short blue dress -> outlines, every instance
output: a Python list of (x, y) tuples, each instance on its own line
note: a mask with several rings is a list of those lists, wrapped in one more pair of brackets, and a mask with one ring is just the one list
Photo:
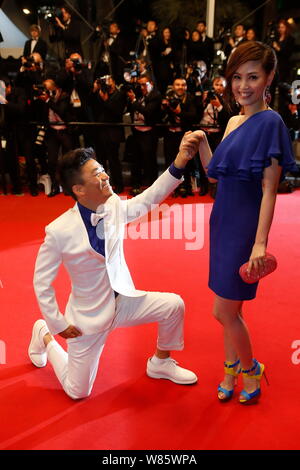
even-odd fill
[(239, 276), (239, 267), (249, 260), (255, 240), (259, 217), (262, 194), (262, 181), (264, 169), (272, 164), (271, 158), (276, 158), (282, 168), (281, 180), (287, 171), (297, 171), (290, 137), (287, 129), (279, 114), (272, 110), (266, 110), (254, 114), (236, 129), (231, 132), (217, 147), (208, 166), (208, 177), (218, 180), (217, 193), (210, 219), (210, 260), (209, 287), (220, 297), (233, 300), (250, 300), (255, 298), (258, 284), (246, 284)]

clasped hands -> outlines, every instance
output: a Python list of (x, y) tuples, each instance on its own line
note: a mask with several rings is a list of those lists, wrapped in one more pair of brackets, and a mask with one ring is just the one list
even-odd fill
[(185, 133), (181, 141), (179, 148), (179, 152), (174, 162), (176, 167), (180, 168), (184, 168), (188, 161), (192, 159), (199, 150), (199, 146), (204, 139), (206, 139), (206, 135), (204, 131), (198, 130), (193, 132), (189, 131)]

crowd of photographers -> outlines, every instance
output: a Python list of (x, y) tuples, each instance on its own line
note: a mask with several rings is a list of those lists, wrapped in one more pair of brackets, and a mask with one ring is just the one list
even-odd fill
[[(66, 59), (58, 71), (47, 67), (47, 43), (41, 39), (39, 26), (33, 25), (30, 29), (31, 39), (26, 42), (20, 69), (13, 81), (2, 72), (3, 88), (0, 110), (1, 150), (1, 171), (3, 180), (5, 171), (9, 173), (13, 194), (22, 194), (22, 181), (18, 159), (19, 154), (26, 159), (26, 177), (31, 196), (39, 194), (39, 182), (44, 184), (47, 177), (51, 184), (47, 197), (59, 195), (60, 187), (56, 177), (56, 167), (59, 154), (80, 146), (95, 147), (96, 154), (110, 174), (112, 184), (116, 193), (124, 192), (122, 165), (123, 158), (127, 161), (131, 172), (130, 191), (133, 195), (139, 194), (144, 187), (150, 185), (158, 176), (157, 150), (159, 139), (163, 139), (163, 148), (166, 167), (175, 159), (181, 138), (186, 131), (197, 127), (205, 130), (213, 150), (220, 142), (230, 115), (223, 103), (223, 93), (227, 83), (221, 72), (211, 73), (214, 56), (214, 41), (206, 35), (206, 26), (204, 21), (198, 22), (194, 32), (185, 31), (181, 47), (177, 47), (169, 28), (164, 28), (160, 34), (155, 21), (148, 21), (146, 27), (140, 31), (135, 54), (130, 55), (130, 51), (117, 23), (112, 23), (109, 28), (109, 36), (105, 38), (96, 28), (95, 39), (100, 41), (99, 57), (95, 65), (85, 63), (71, 13), (67, 8), (62, 8), (62, 19), (56, 19), (57, 29), (61, 30), (61, 40), (65, 41)], [(200, 196), (208, 193), (208, 182), (199, 159), (190, 162), (186, 168), (184, 181), (173, 195), (184, 197), (194, 194), (191, 176), (197, 176)], [(279, 58), (283, 55), (286, 59), (279, 62), (279, 73), (276, 83), (287, 82), (286, 67), (293, 48), (292, 36), (280, 35), (281, 22), (278, 26), (279, 37), (272, 44)], [(223, 51), (226, 57), (243, 41), (255, 39), (255, 31), (251, 28), (246, 32), (241, 24), (235, 28), (233, 37), (228, 37)], [(294, 119), (293, 125), (298, 126), (298, 108), (286, 101), (286, 92), (280, 105), (285, 119)], [(131, 116), (131, 126), (125, 137), (124, 117), (125, 113)], [(125, 141), (125, 156), (120, 155), (120, 143)], [(89, 123), (106, 123), (102, 125), (93, 125)], [(238, 107), (232, 114), (239, 113)]]

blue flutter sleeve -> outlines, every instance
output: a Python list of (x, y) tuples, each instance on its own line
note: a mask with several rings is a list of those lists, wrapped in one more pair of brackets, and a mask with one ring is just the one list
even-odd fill
[(262, 180), (264, 169), (272, 165), (272, 158), (276, 158), (279, 164), (282, 168), (281, 181), (288, 171), (298, 171), (294, 158), (291, 139), (288, 130), (280, 116), (277, 112), (271, 110), (257, 113), (252, 116), (239, 127), (230, 133), (219, 145), (214, 154), (208, 167), (208, 176), (217, 179), (222, 175), (235, 175), (242, 180), (248, 180), (259, 178)]
[(290, 171), (296, 171), (298, 170), (296, 165), (292, 147), (292, 142), (287, 128), (280, 116), (278, 114), (275, 119), (271, 119), (262, 129), (262, 133), (251, 159), (251, 172), (263, 177), (263, 169), (272, 165), (272, 158), (278, 159), (278, 164), (282, 167), (281, 180), (284, 179), (286, 173)]

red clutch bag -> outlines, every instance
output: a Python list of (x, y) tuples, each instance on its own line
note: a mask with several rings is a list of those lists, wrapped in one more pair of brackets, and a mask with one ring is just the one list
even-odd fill
[(247, 273), (248, 263), (248, 262), (243, 264), (239, 269), (239, 273), (242, 279), (245, 283), (251, 284), (257, 282), (262, 278), (268, 275), (274, 271), (277, 267), (277, 261), (275, 257), (269, 253), (266, 253), (264, 260), (264, 268), (259, 270), (255, 270), (253, 267), (249, 274)]

